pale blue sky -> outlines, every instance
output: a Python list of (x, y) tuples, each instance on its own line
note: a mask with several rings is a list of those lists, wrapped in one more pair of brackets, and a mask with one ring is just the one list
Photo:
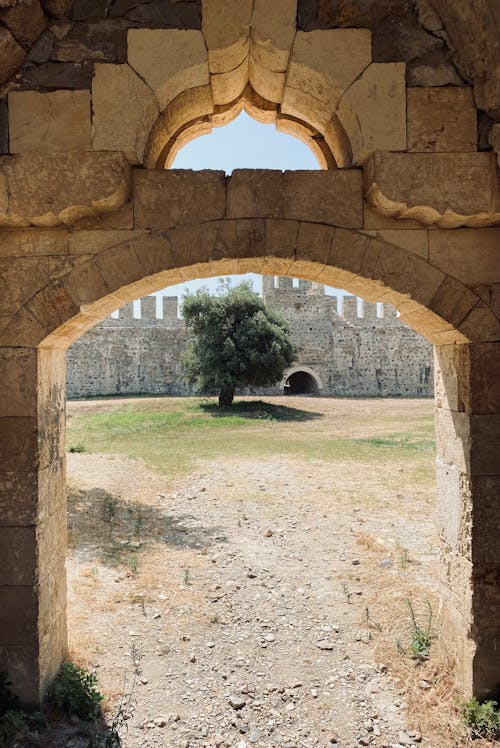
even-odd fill
[[(311, 150), (303, 143), (296, 138), (277, 131), (274, 125), (267, 125), (258, 122), (243, 112), (227, 126), (213, 129), (212, 133), (193, 140), (180, 151), (171, 167), (197, 170), (204, 169), (224, 170), (228, 174), (239, 168), (251, 168), (288, 170), (301, 169), (314, 170), (319, 169), (319, 165)], [(186, 290), (194, 291), (204, 285), (215, 292), (218, 278), (195, 280), (169, 287), (157, 293), (158, 298), (164, 295), (182, 297)], [(254, 274), (231, 276), (232, 283), (237, 283), (244, 279), (251, 280), (255, 290), (260, 292), (262, 288), (262, 277)], [(160, 314), (160, 302), (158, 302), (158, 313)]]

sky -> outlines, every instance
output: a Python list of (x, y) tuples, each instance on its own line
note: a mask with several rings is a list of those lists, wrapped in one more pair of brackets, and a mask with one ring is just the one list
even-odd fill
[[(285, 170), (301, 169), (316, 170), (320, 168), (318, 162), (310, 149), (298, 139), (277, 131), (274, 125), (259, 123), (243, 111), (237, 118), (227, 125), (213, 129), (212, 133), (200, 137), (187, 144), (178, 154), (171, 167), (197, 170), (206, 169), (224, 170), (228, 174), (239, 168), (261, 168)], [(172, 286), (157, 293), (157, 312), (160, 317), (161, 296), (182, 296), (188, 290), (192, 292), (204, 286), (215, 293), (218, 278), (206, 278)], [(244, 276), (231, 276), (232, 284), (251, 279), (255, 291), (262, 292), (262, 277), (254, 274), (248, 274)], [(139, 310), (136, 303), (136, 315)]]

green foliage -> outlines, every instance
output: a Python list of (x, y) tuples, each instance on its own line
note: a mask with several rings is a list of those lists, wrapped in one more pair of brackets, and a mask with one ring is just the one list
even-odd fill
[(15, 745), (18, 737), (34, 733), (39, 733), (44, 731), (46, 727), (46, 722), (44, 716), (39, 713), (34, 713), (29, 715), (19, 709), (19, 703), (17, 698), (10, 690), (10, 683), (6, 674), (0, 671), (0, 748), (10, 748)]
[(500, 738), (500, 712), (496, 701), (488, 700), (480, 703), (477, 698), (473, 697), (463, 705), (463, 711), (465, 723), (471, 730), (473, 737), (492, 739)]
[(296, 351), (290, 339), (288, 325), (282, 317), (272, 310), (266, 308), (262, 300), (252, 289), (249, 283), (244, 283), (234, 288), (222, 288), (225, 292), (219, 296), (212, 296), (203, 288), (195, 294), (184, 296), (183, 313), (186, 324), (194, 336), (182, 360), (187, 381), (194, 384), (201, 393), (219, 393), (219, 405), (231, 405), (235, 389), (239, 386), (268, 386), (279, 380), (285, 370), (295, 359)]
[(103, 521), (111, 528), (115, 519), (117, 511), (118, 505), (118, 499), (110, 495), (106, 495), (102, 501), (101, 510), (101, 516)]
[(71, 453), (81, 453), (85, 452), (85, 448), (83, 444), (81, 443), (76, 443), (74, 444), (69, 446), (69, 450), (67, 450)]
[(96, 721), (101, 713), (101, 705), (104, 698), (97, 688), (97, 679), (96, 675), (68, 661), (63, 663), (51, 689), (51, 697), (59, 709), (66, 714), (78, 716), (83, 721)]
[(409, 649), (411, 657), (419, 664), (428, 659), (431, 645), (431, 630), (433, 614), (430, 603), (427, 600), (427, 616), (425, 625), (422, 625), (418, 622), (412, 602), (408, 598), (407, 603), (410, 613), (412, 628), (411, 639)]

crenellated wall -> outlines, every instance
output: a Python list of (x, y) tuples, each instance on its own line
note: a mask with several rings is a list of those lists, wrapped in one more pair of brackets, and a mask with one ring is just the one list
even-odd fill
[[(384, 304), (359, 303), (355, 296), (339, 297), (326, 295), (321, 284), (300, 280), (296, 288), (292, 278), (265, 276), (263, 285), (265, 302), (271, 307), (280, 311), (289, 323), (294, 341), (299, 351), (295, 368), (303, 366), (314, 371), (322, 383), (321, 395), (343, 397), (429, 397), (433, 396), (432, 346), (399, 319), (393, 306)], [(119, 310), (119, 318), (108, 318), (80, 338), (68, 350), (67, 385), (69, 398), (119, 394), (184, 395), (193, 394), (193, 389), (184, 382), (181, 362), (189, 337), (178, 311), (178, 298), (163, 297), (163, 320), (156, 317), (156, 297), (148, 296), (140, 300), (140, 318), (133, 318), (132, 303)], [(281, 394), (283, 390), (279, 383), (274, 387), (251, 391), (260, 394)]]

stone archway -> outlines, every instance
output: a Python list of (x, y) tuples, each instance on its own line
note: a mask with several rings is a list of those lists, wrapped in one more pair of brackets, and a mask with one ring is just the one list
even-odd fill
[[(405, 88), (405, 62), (374, 61), (369, 29), (296, 29), (297, 7), (295, 1), (234, 3), (234, 15), (226, 17), (218, 0), (204, 0), (201, 28), (130, 28), (121, 59), (95, 63), (93, 80), (86, 89), (47, 91), (16, 90), (9, 93), (9, 154), (0, 158), (0, 377), (3, 389), (0, 416), (0, 670), (8, 670), (23, 701), (37, 704), (58, 667), (65, 650), (64, 350), (76, 338), (111, 311), (134, 298), (189, 278), (248, 272), (293, 276), (340, 287), (369, 300), (394, 303), (404, 320), (434, 343), (436, 354), (436, 411), (439, 526), (442, 541), (443, 624), (464, 689), (481, 695), (494, 690), (500, 680), (497, 652), (500, 640), (500, 554), (498, 547), (500, 475), (500, 279), (498, 259), (500, 206), (495, 155), (477, 149), (476, 112), (472, 89), (460, 86)], [(187, 173), (161, 170), (182, 142), (233, 116), (242, 105), (307, 140), (323, 157), (324, 172), (236, 172), (228, 179), (220, 172)], [(67, 110), (79, 113), (68, 132)]]
[(317, 396), (321, 393), (322, 387), (321, 379), (310, 367), (304, 366), (296, 366), (286, 371), (281, 383), (280, 387), (284, 395), (310, 395)]
[[(491, 689), (498, 676), (492, 647), (496, 647), (497, 630), (480, 604), (480, 595), (494, 595), (496, 588), (490, 570), (497, 542), (487, 543), (493, 524), (486, 519), (495, 479), (498, 417), (496, 413), (498, 325), (487, 305), (462, 282), (394, 241), (406, 244), (406, 237), (392, 234), (393, 243), (358, 228), (341, 228), (363, 223), (361, 181), (359, 171), (295, 173), (237, 171), (228, 180), (220, 173), (138, 172), (134, 174), (134, 230), (22, 229), (0, 233), (0, 240), (14, 254), (21, 245), (49, 253), (67, 245), (77, 261), (66, 264), (49, 283), (42, 276), (28, 282), (34, 264), (18, 253), (17, 272), (26, 279), (13, 298), (18, 308), (0, 334), (2, 380), (9, 395), (3, 405), (0, 457), (4, 475), (2, 543), (2, 594), (8, 610), (18, 611), (14, 630), (9, 621), (0, 622), (2, 642), (0, 666), (10, 672), (25, 702), (37, 702), (56, 671), (66, 646), (64, 560), (65, 534), (64, 463), (64, 349), (93, 324), (131, 299), (184, 279), (252, 271), (267, 274), (286, 274), (343, 288), (367, 298), (393, 302), (412, 326), (435, 343), (438, 374), (437, 394), (438, 482), (446, 576), (443, 580), (443, 613), (448, 640), (457, 641), (457, 661), (465, 688), (478, 692)], [(200, 193), (211, 196), (205, 202), (194, 199)], [(476, 512), (472, 531), (467, 517)]]

